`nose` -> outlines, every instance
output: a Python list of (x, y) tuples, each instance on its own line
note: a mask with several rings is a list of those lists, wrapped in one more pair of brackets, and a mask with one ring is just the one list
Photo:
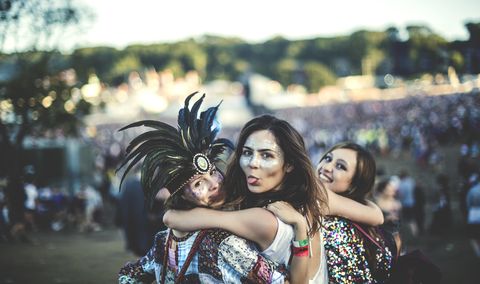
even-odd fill
[(248, 167), (254, 168), (258, 168), (259, 164), (259, 160), (257, 156), (253, 155), (255, 156), (252, 156), (248, 164), (250, 166)]
[(218, 179), (217, 178), (213, 176), (209, 176), (208, 179), (209, 184), (210, 182), (209, 191), (212, 191), (218, 189), (219, 185), (220, 184)]
[(332, 163), (322, 163), (321, 165), (321, 169), (322, 169), (327, 172), (331, 172), (332, 170)]

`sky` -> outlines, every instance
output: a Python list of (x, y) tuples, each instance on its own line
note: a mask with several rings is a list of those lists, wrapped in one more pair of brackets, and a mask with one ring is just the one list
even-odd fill
[(480, 22), (480, 1), (476, 0), (437, 1), (431, 0), (362, 0), (324, 1), (300, 0), (290, 1), (248, 0), (237, 1), (211, 0), (198, 1), (186, 0), (175, 1), (149, 0), (120, 1), (102, 0), (83, 0), (82, 3), (90, 6), (97, 16), (91, 30), (82, 37), (80, 46), (107, 46), (122, 49), (129, 45), (138, 44), (146, 45), (160, 43), (171, 43), (191, 38), (199, 39), (206, 34), (227, 37), (237, 37), (252, 43), (260, 43), (278, 36), (293, 40), (349, 35), (354, 32), (363, 29), (374, 31), (383, 31), (394, 25), (405, 36), (405, 27), (409, 25), (426, 25), (435, 33), (450, 41), (468, 39), (468, 32), (465, 27), (466, 22)]

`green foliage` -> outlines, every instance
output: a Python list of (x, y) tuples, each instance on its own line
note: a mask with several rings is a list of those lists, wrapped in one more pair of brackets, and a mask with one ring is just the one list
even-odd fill
[(142, 68), (142, 64), (140, 59), (139, 57), (132, 54), (129, 54), (115, 62), (111, 70), (110, 71), (111, 77), (115, 78), (115, 77), (127, 75), (131, 72), (139, 70)]
[(451, 52), (451, 64), (454, 68), (456, 70), (463, 70), (465, 62), (464, 63), (464, 58), (460, 52), (455, 50)]
[(334, 72), (329, 68), (323, 64), (319, 62), (315, 61), (309, 61), (304, 64), (305, 75), (307, 79), (306, 86), (310, 93), (317, 93), (321, 87), (331, 85), (335, 85), (338, 78)]
[(289, 58), (287, 59), (283, 59), (276, 63), (273, 68), (274, 72), (274, 77), (278, 82), (284, 86), (287, 86), (294, 83), (294, 73), (296, 69), (297, 71), (298, 65), (297, 60)]

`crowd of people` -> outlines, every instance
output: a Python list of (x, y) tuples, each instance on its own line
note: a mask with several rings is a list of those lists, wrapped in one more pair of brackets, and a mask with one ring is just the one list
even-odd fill
[(321, 153), (338, 142), (348, 140), (353, 141), (369, 149), (372, 153), (385, 155), (390, 154), (392, 158), (396, 158), (406, 150), (412, 154), (420, 166), (427, 166), (440, 171), (445, 167), (444, 153), (441, 146), (453, 143), (461, 143), (465, 145), (463, 150), (474, 156), (478, 156), (480, 137), (480, 101), (478, 93), (473, 92), (433, 96), (408, 96), (402, 99), (379, 101), (366, 101), (322, 106), (284, 109), (275, 111), (275, 115), (292, 122), (301, 132), (304, 137), (313, 161), (317, 162)]
[[(37, 232), (40, 230), (47, 230), (60, 231), (66, 228), (67, 226), (80, 232), (90, 232), (102, 230), (102, 213), (104, 206), (103, 197), (99, 190), (86, 181), (71, 191), (56, 185), (48, 186), (39, 184), (34, 166), (28, 165), (23, 169), (22, 176), (22, 183), (13, 188), (14, 183), (5, 178), (1, 179), (0, 188), (0, 236), (2, 241), (21, 242), (30, 242), (31, 240), (27, 235), (28, 232)], [(22, 203), (14, 204), (17, 198), (9, 196), (10, 190), (16, 189)]]

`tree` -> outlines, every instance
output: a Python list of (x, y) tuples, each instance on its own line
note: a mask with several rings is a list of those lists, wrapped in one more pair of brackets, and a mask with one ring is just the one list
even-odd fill
[(306, 84), (308, 89), (310, 93), (317, 93), (321, 87), (326, 86), (336, 85), (337, 77), (335, 73), (329, 68), (323, 64), (319, 62), (313, 61), (309, 61), (304, 64), (304, 69), (306, 74), (307, 80)]
[(11, 181), (17, 183), (20, 178), (20, 170), (22, 166), (23, 146), (23, 140), (28, 135), (40, 136), (48, 129), (60, 130), (66, 135), (76, 135), (83, 114), (88, 113), (89, 109), (89, 104), (82, 100), (76, 85), (75, 72), (71, 70), (64, 72), (59, 72), (65, 67), (63, 57), (58, 50), (68, 48), (68, 42), (73, 42), (77, 35), (90, 25), (93, 15), (86, 7), (74, 4), (73, 1), (47, 0), (0, 0), (0, 68), (11, 76), (0, 81), (0, 157), (0, 174), (8, 174)]

